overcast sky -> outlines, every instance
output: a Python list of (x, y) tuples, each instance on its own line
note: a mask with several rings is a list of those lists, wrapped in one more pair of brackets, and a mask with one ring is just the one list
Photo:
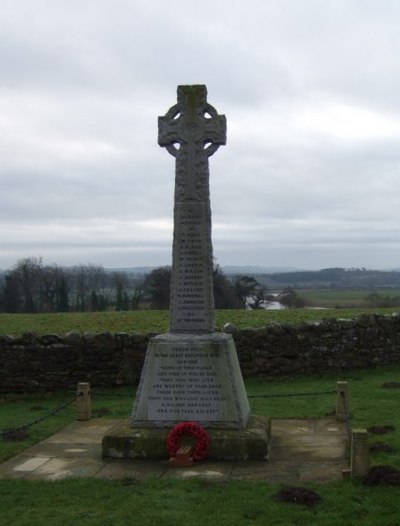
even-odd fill
[(0, 268), (10, 268), (21, 258), (42, 256), (45, 264), (101, 264), (108, 268), (171, 264), (172, 217), (175, 159), (157, 144), (157, 118), (175, 104), (178, 84), (207, 84), (208, 102), (227, 118), (227, 143), (210, 158), (214, 254), (221, 265), (293, 266), (308, 269), (333, 267), (400, 268), (400, 1), (394, 0), (123, 0), (2, 0), (0, 12)]

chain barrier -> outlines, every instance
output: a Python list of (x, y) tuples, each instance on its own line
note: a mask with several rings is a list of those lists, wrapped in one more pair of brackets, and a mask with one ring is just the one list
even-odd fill
[(49, 411), (42, 416), (19, 426), (5, 429), (0, 429), (0, 437), (6, 437), (13, 434), (18, 432), (25, 431), (34, 425), (38, 424), (55, 415), (59, 413), (65, 409), (78, 399), (84, 393), (80, 393), (69, 400), (61, 404), (55, 408)]
[[(68, 407), (80, 397), (84, 395), (81, 391), (80, 393), (69, 400), (61, 404), (55, 408), (49, 411), (42, 416), (19, 426), (4, 429), (0, 429), (0, 437), (7, 437), (7, 435), (24, 431), (37, 424), (42, 422), (51, 417), (59, 413)], [(248, 398), (275, 398), (294, 397), (315, 396), (331, 394), (335, 394), (335, 391), (322, 391), (318, 392), (309, 392), (281, 394), (268, 394), (248, 395)], [(91, 392), (91, 396), (108, 397), (132, 398), (132, 394), (97, 392)], [(349, 435), (351, 434), (349, 423), (349, 415), (346, 400), (343, 393), (341, 393), (344, 405), (346, 424)]]
[(127, 397), (132, 398), (133, 394), (132, 393), (128, 394), (116, 393), (95, 392), (91, 391), (91, 396), (95, 396), (112, 397)]
[(313, 392), (301, 393), (279, 394), (268, 394), (252, 395), (248, 395), (248, 398), (277, 398), (290, 397), (315, 396), (331, 394), (335, 394), (337, 392), (336, 391), (329, 391)]
[(351, 440), (351, 436), (352, 434), (350, 425), (350, 421), (348, 403), (346, 395), (342, 390), (340, 394), (342, 400), (346, 427), (349, 440)]

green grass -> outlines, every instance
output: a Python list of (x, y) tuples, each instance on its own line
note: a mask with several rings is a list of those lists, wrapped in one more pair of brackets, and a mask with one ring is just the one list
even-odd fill
[(86, 481), (81, 480), (52, 483), (14, 481), (0, 482), (0, 496), (2, 507), (0, 522), (1, 526), (42, 526), (46, 524), (54, 526), (125, 526), (129, 524), (139, 524), (143, 526), (174, 526), (188, 524), (192, 526), (242, 526), (255, 525), (288, 526), (292, 525), (345, 526), (398, 526), (399, 492), (394, 488), (365, 488), (356, 483), (337, 483), (315, 488), (322, 498), (322, 503), (314, 509), (308, 509), (301, 506), (276, 502), (273, 497), (278, 488), (260, 483), (234, 481), (228, 484), (211, 484), (199, 481), (184, 481), (160, 479), (127, 486), (123, 481), (113, 482), (92, 480)]
[[(75, 392), (61, 392), (32, 394), (26, 393), (21, 393), (0, 394), (0, 429), (6, 429), (18, 427), (43, 416), (61, 404), (75, 397)], [(30, 428), (28, 438), (20, 442), (0, 440), (0, 462), (21, 452), (25, 449), (57, 431), (75, 419), (75, 408), (72, 404), (61, 412)], [(107, 408), (110, 412), (110, 418), (124, 418), (131, 412), (135, 391), (135, 387), (123, 387), (114, 392), (124, 396), (106, 397), (94, 397), (92, 402), (93, 416), (96, 416), (96, 410)]]
[[(319, 526), (398, 526), (400, 510), (400, 488), (366, 488), (357, 480), (330, 483), (323, 485), (307, 484), (307, 488), (314, 489), (322, 498), (322, 502), (312, 510), (296, 505), (276, 502), (272, 496), (281, 486), (255, 482), (234, 481), (229, 483), (216, 483), (160, 479), (137, 483), (131, 480), (109, 481), (88, 479), (52, 482), (13, 480), (0, 481), (0, 525), (20, 526), (65, 525), (78, 524), (83, 526), (140, 524), (144, 526), (157, 525), (173, 526), (188, 523), (192, 526), (227, 525), (306, 525), (315, 524)], [(284, 378), (269, 380), (252, 379), (245, 382), (249, 396), (326, 391), (335, 390), (336, 380), (343, 379), (349, 381), (351, 426), (356, 427), (389, 424), (395, 426), (395, 431), (386, 435), (370, 438), (370, 442), (384, 441), (396, 448), (398, 452), (373, 456), (373, 463), (394, 465), (400, 469), (400, 415), (399, 408), (400, 390), (382, 388), (383, 382), (400, 381), (400, 364), (373, 369), (354, 371), (339, 375), (326, 374), (316, 377)], [(252, 412), (277, 417), (323, 417), (334, 409), (335, 394), (308, 397), (272, 398), (266, 397), (250, 398)], [(63, 392), (36, 395), (20, 394), (2, 395), (0, 407), (1, 428), (20, 424), (43, 413), (36, 408), (41, 405), (45, 411), (68, 399), (72, 393)], [(0, 460), (4, 460), (62, 427), (74, 418), (73, 409), (69, 409), (31, 428), (31, 436), (22, 442), (14, 443), (0, 441)], [(126, 417), (130, 413), (133, 400), (132, 388), (121, 388), (111, 392), (127, 396), (110, 398), (93, 395), (93, 412), (104, 407), (111, 411), (109, 417)]]
[(371, 290), (363, 289), (312, 289), (308, 290), (299, 290), (298, 293), (299, 297), (306, 300), (307, 305), (328, 308), (336, 308), (336, 306), (340, 306), (340, 308), (366, 308), (370, 307), (370, 302), (365, 298), (373, 292), (385, 297), (387, 296), (391, 297), (400, 296), (400, 289), (375, 289)]
[[(168, 311), (142, 310), (144, 311), (116, 312), (73, 313), (43, 314), (0, 314), (0, 335), (20, 335), (25, 332), (34, 332), (40, 335), (47, 334), (64, 334), (71, 331), (83, 332), (88, 331), (97, 333), (106, 331), (115, 332), (142, 333), (158, 333), (165, 332), (168, 328)], [(379, 313), (386, 314), (400, 311), (400, 309), (336, 309), (322, 310), (304, 309), (282, 310), (216, 310), (216, 326), (219, 331), (228, 321), (234, 324), (239, 328), (262, 327), (273, 322), (296, 324), (328, 318), (351, 318), (363, 314)]]

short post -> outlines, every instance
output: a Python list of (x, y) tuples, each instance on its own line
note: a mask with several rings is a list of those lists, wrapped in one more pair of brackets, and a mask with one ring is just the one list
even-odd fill
[(336, 412), (336, 420), (340, 422), (346, 422), (348, 414), (348, 385), (347, 381), (337, 381)]
[(86, 421), (91, 419), (91, 401), (90, 384), (87, 382), (78, 383), (77, 389), (76, 412), (76, 419), (79, 421)]
[(368, 440), (368, 433), (366, 429), (353, 429), (351, 436), (351, 476), (364, 476), (368, 472), (370, 465), (369, 453)]

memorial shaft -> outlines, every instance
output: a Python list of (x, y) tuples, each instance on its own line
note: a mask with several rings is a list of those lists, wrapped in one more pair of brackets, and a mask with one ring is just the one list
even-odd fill
[(224, 116), (218, 115), (216, 111), (207, 101), (206, 87), (202, 85), (178, 86), (178, 102), (167, 113), (164, 117), (159, 117), (159, 145), (167, 148), (168, 152), (176, 158), (176, 169), (174, 203), (174, 224), (170, 308), (170, 333), (210, 333), (214, 331), (213, 264), (211, 230), (211, 208), (210, 203), (208, 158), (226, 141), (226, 120)]
[(174, 206), (174, 229), (169, 332), (150, 339), (132, 413), (131, 426), (137, 428), (174, 426), (179, 422), (196, 422), (203, 426), (224, 429), (243, 429), (247, 425), (250, 409), (241, 372), (234, 341), (230, 334), (214, 332), (213, 267), (211, 233), (211, 218), (208, 159), (226, 139), (226, 121), (224, 116), (218, 115), (215, 109), (206, 102), (206, 86), (178, 86), (178, 102), (163, 117), (159, 117), (159, 144), (167, 149), (176, 159), (176, 172)]

